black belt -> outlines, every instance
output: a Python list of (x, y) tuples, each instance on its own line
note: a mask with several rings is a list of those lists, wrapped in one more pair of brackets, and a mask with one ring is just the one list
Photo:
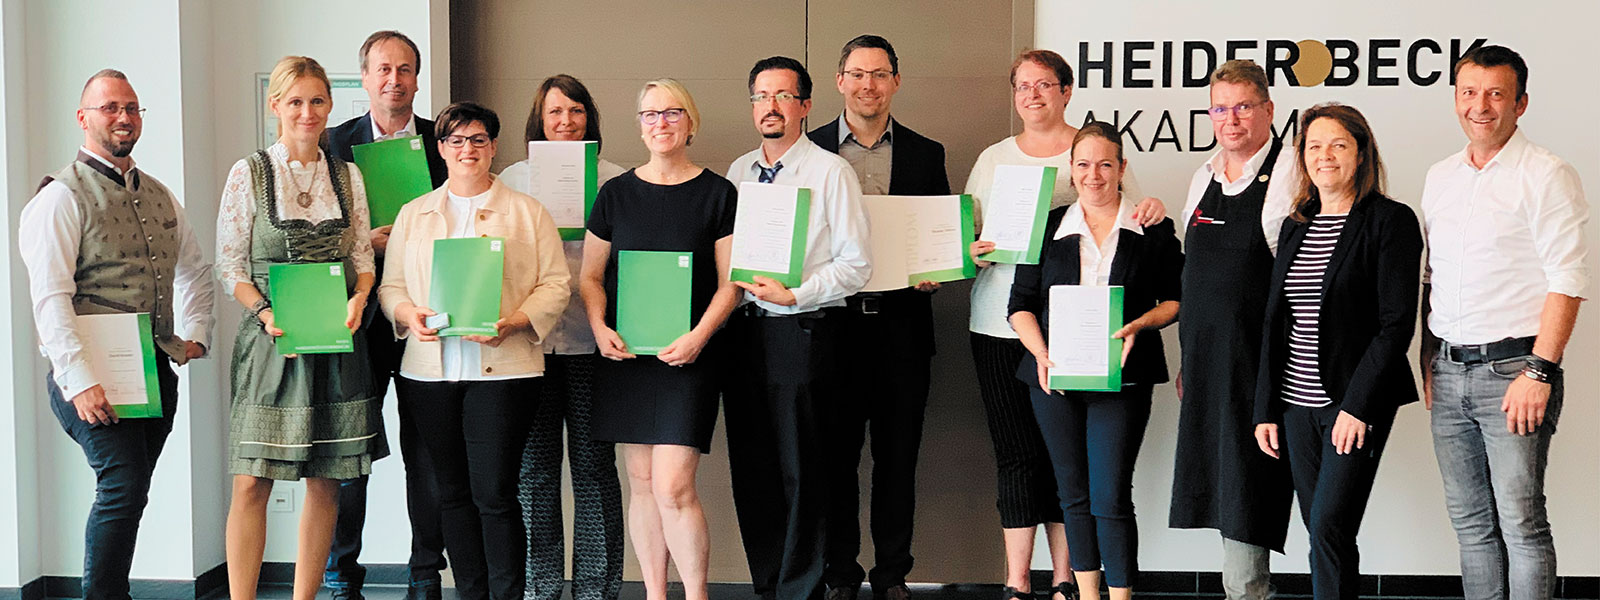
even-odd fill
[(1509, 338), (1485, 344), (1467, 345), (1454, 344), (1441, 340), (1441, 351), (1449, 362), (1465, 364), (1476, 364), (1490, 362), (1532, 354), (1535, 341), (1535, 336), (1517, 338)]
[(797, 313), (783, 313), (771, 311), (762, 307), (754, 302), (750, 302), (736, 309), (736, 313), (746, 316), (755, 317), (823, 317), (827, 315), (827, 309), (819, 309)]
[(853, 313), (858, 313), (866, 315), (874, 315), (878, 314), (884, 310), (884, 304), (882, 294), (857, 294), (846, 298), (846, 308)]

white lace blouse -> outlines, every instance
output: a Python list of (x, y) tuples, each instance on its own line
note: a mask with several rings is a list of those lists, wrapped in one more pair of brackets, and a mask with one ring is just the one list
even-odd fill
[[(250, 272), (251, 235), (257, 204), (253, 191), (251, 172), (247, 160), (241, 159), (230, 170), (221, 199), (217, 223), (216, 273), (229, 294), (237, 283), (252, 283)], [(340, 218), (341, 210), (329, 176), (327, 160), (319, 148), (317, 161), (309, 164), (288, 160), (287, 148), (279, 142), (266, 150), (273, 173), (279, 220), (301, 219), (315, 224)], [(352, 195), (350, 225), (355, 228), (356, 244), (349, 259), (358, 273), (375, 273), (374, 253), (370, 239), (370, 217), (362, 176), (354, 163), (347, 163)], [(308, 188), (312, 201), (308, 207), (301, 207), (293, 199)]]

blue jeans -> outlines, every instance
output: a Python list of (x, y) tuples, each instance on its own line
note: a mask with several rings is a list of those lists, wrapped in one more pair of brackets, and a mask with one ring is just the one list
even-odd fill
[(110, 425), (91, 425), (80, 419), (73, 404), (65, 398), (53, 378), (53, 372), (45, 376), (49, 406), (65, 432), (81, 446), (90, 467), (94, 470), (97, 482), (95, 498), (87, 520), (82, 585), (83, 598), (87, 600), (129, 600), (129, 575), (141, 518), (148, 501), (149, 488), (156, 462), (173, 427), (173, 418), (177, 409), (177, 377), (165, 354), (158, 352), (157, 371), (164, 416), (156, 418), (123, 419)]
[(1553, 595), (1556, 579), (1556, 555), (1545, 506), (1544, 480), (1551, 437), (1555, 431), (1563, 400), (1564, 382), (1559, 374), (1554, 380), (1543, 424), (1531, 435), (1509, 433), (1501, 404), (1509, 384), (1520, 376), (1526, 356), (1470, 365), (1448, 361), (1442, 354), (1434, 360), (1432, 423), (1435, 450), (1440, 467), (1449, 515), (1458, 538), (1464, 590), (1467, 600), (1548, 599)]

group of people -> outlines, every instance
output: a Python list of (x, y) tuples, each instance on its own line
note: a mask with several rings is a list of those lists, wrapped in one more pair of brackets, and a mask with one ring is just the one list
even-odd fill
[[(230, 596), (255, 598), (273, 482), (305, 480), (293, 597), (309, 600), (326, 584), (336, 600), (360, 600), (365, 571), (358, 562), (371, 463), (390, 453), (380, 407), (391, 381), (398, 397), (411, 543), (409, 599), (437, 600), (446, 556), (463, 599), (559, 598), (564, 577), (560, 490), (564, 430), (576, 505), (572, 585), (577, 600), (615, 600), (621, 585), (623, 507), (613, 445), (622, 444), (630, 495), (626, 522), (651, 600), (665, 599), (670, 563), (690, 600), (707, 598), (708, 530), (694, 481), (721, 407), (725, 411), (733, 496), (754, 592), (762, 598), (855, 600), (865, 580), (876, 599), (908, 599), (916, 469), (933, 352), (932, 281), (889, 293), (861, 292), (871, 272), (864, 194), (949, 195), (944, 148), (890, 117), (901, 78), (889, 41), (865, 34), (843, 46), (835, 78), (845, 111), (807, 134), (813, 82), (804, 64), (781, 55), (756, 62), (747, 84), (760, 145), (719, 175), (688, 156), (703, 117), (682, 82), (658, 78), (639, 89), (636, 117), (649, 162), (628, 170), (601, 159), (598, 189), (582, 239), (565, 240), (529, 188), (531, 164), (520, 161), (493, 175), (501, 118), (483, 105), (457, 101), (430, 120), (413, 113), (421, 54), (403, 33), (378, 31), (359, 50), (370, 112), (329, 130), (330, 85), (321, 65), (308, 57), (286, 56), (271, 72), (267, 97), (281, 137), (231, 168), (220, 201), (214, 269), (171, 192), (131, 161), (144, 113), (125, 75), (105, 69), (87, 81), (77, 115), (86, 137), (76, 161), (49, 177), (23, 211), (21, 236), (53, 410), (100, 481), (86, 534), (84, 597), (128, 599), (131, 556), (153, 469), (177, 409), (175, 365), (208, 355), (214, 314), (213, 274), (240, 305), (232, 364), (229, 468), (235, 474), (226, 537)], [(981, 206), (999, 165), (1052, 165), (1071, 178), (1055, 187), (1038, 264), (988, 263), (992, 243), (975, 241), (970, 343), (995, 453), (1008, 599), (1130, 597), (1140, 575), (1131, 481), (1156, 386), (1175, 380), (1182, 401), (1170, 526), (1219, 530), (1229, 598), (1270, 596), (1268, 551), (1283, 549), (1292, 493), (1310, 532), (1315, 597), (1357, 597), (1357, 533), (1397, 408), (1420, 397), (1406, 356), (1415, 332), (1425, 236), (1428, 243), (1421, 374), (1469, 598), (1549, 598), (1557, 573), (1542, 489), (1545, 463), (1563, 395), (1560, 361), (1588, 283), (1582, 232), (1588, 209), (1574, 168), (1525, 138), (1515, 123), (1527, 106), (1527, 65), (1510, 49), (1489, 45), (1468, 52), (1455, 67), (1455, 108), (1469, 145), (1428, 171), (1422, 218), (1384, 194), (1385, 173), (1372, 129), (1355, 107), (1323, 103), (1304, 112), (1293, 141), (1274, 138), (1266, 72), (1249, 61), (1227, 61), (1211, 75), (1209, 112), (1220, 150), (1195, 172), (1178, 227), (1159, 200), (1143, 197), (1113, 126), (1066, 122), (1074, 74), (1059, 54), (1039, 49), (1017, 56), (1009, 77), (1022, 130), (979, 156), (965, 187)], [(1124, 287), (1122, 389), (1108, 392), (1050, 390), (1049, 289), (1063, 284)], [(801, 285), (729, 279), (738, 185), (750, 181), (811, 189)], [(619, 256), (640, 250), (692, 253), (691, 329), (653, 357), (635, 355), (616, 330)], [(75, 314), (150, 313), (164, 409), (160, 418), (118, 419), (86, 362)], [(353, 353), (281, 355), (269, 291), (272, 264), (342, 263)], [(503, 239), (505, 269), (496, 334), (441, 337), (430, 302), (435, 240), (484, 236)], [(435, 189), (405, 205), (391, 226), (372, 228), (354, 145), (420, 135)], [(600, 141), (600, 110), (579, 80), (562, 74), (544, 80), (533, 98), (523, 141)], [(870, 431), (872, 570), (859, 565), (857, 468)], [(1047, 530), (1055, 585), (1036, 593), (1028, 579), (1036, 527)], [(1181, 367), (1170, 376), (1158, 329), (1180, 321)]]

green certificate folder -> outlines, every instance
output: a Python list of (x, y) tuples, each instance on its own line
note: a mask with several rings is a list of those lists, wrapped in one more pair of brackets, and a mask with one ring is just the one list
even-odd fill
[(284, 335), (276, 339), (277, 350), (282, 354), (343, 353), (353, 351), (351, 332), (345, 325), (348, 303), (344, 265), (340, 263), (307, 263), (303, 264), (274, 264), (269, 267), (269, 288), (275, 327), (284, 331)]
[(499, 319), (504, 271), (504, 239), (496, 237), (438, 239), (433, 242), (433, 264), (428, 306), (435, 312), (449, 315), (449, 325), (439, 331), (439, 336), (497, 335), (496, 323)]
[(655, 355), (690, 330), (691, 290), (693, 253), (652, 251), (619, 251), (618, 263), (617, 330), (631, 353), (638, 355)]
[(748, 182), (740, 184), (730, 264), (730, 280), (754, 283), (754, 276), (759, 275), (771, 278), (791, 289), (802, 285), (811, 203), (811, 189), (793, 186)]
[(1056, 183), (1057, 171), (1056, 167), (1010, 165), (1001, 165), (996, 167), (992, 186), (986, 199), (983, 215), (984, 228), (978, 240), (995, 242), (996, 249), (980, 257), (993, 262), (1019, 264), (1037, 264), (1042, 247), (1045, 225)]
[(585, 239), (586, 224), (598, 191), (598, 141), (530, 141), (528, 145), (528, 162), (530, 174), (527, 192), (549, 211), (563, 240), (570, 241)]
[(146, 313), (78, 315), (75, 319), (75, 328), (86, 352), (90, 369), (119, 418), (146, 418), (163, 416), (157, 372), (157, 361), (150, 315)]
[(354, 160), (362, 175), (369, 207), (372, 227), (379, 227), (393, 224), (401, 208), (410, 201), (427, 193), (433, 189), (422, 138), (418, 135), (359, 145), (352, 147)]
[(1121, 389), (1121, 356), (1124, 340), (1109, 337), (1123, 326), (1123, 306), (1124, 290), (1122, 286), (1057, 285), (1050, 288), (1049, 295), (1048, 353), (1055, 366), (1049, 370), (1050, 389), (1088, 391), (1117, 391)]

